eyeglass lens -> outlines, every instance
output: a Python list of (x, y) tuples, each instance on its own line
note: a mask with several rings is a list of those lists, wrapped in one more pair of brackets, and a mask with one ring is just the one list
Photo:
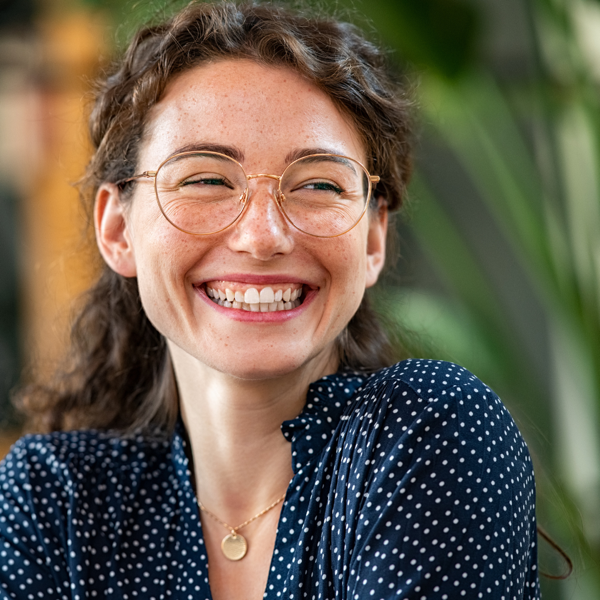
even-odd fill
[[(166, 218), (179, 229), (194, 234), (208, 234), (222, 230), (234, 222), (243, 210), (247, 187), (247, 179), (243, 169), (238, 163), (224, 155), (207, 152), (178, 155), (163, 164), (156, 174), (156, 190), (158, 202)], [(295, 227), (311, 235), (324, 236), (335, 236), (350, 230), (358, 221), (364, 212), (370, 188), (368, 175), (362, 166), (352, 159), (331, 155), (311, 155), (303, 158), (291, 164), (283, 174), (280, 185), (281, 193), (279, 203), (286, 216)]]

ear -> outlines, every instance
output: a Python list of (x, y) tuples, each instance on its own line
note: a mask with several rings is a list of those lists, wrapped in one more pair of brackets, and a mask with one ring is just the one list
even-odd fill
[(370, 287), (375, 284), (384, 266), (386, 253), (386, 242), (388, 222), (388, 212), (386, 204), (382, 202), (377, 210), (377, 212), (373, 211), (368, 214), (369, 222), (369, 228), (367, 242), (367, 260), (365, 280), (365, 287)]
[(112, 270), (125, 277), (135, 277), (137, 273), (134, 252), (126, 217), (126, 208), (120, 198), (120, 191), (116, 185), (110, 183), (106, 183), (101, 185), (97, 193), (94, 210), (94, 220), (97, 244), (105, 261)]

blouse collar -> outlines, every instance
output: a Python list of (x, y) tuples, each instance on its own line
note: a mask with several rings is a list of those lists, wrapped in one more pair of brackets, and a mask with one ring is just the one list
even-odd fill
[(343, 412), (352, 402), (356, 391), (363, 383), (367, 376), (353, 372), (342, 372), (326, 376), (310, 384), (305, 405), (302, 411), (296, 418), (282, 422), (281, 430), (284, 436), (292, 445), (292, 466), (295, 473), (318, 457), (331, 438), (340, 421), (343, 417)]

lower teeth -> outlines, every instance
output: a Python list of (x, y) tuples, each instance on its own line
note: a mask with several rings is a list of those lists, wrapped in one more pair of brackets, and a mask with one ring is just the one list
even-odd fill
[(302, 302), (300, 298), (296, 299), (295, 301), (285, 302), (282, 301), (270, 303), (260, 303), (252, 304), (237, 302), (236, 301), (232, 302), (225, 300), (211, 298), (212, 301), (220, 306), (253, 312), (274, 312), (291, 310), (299, 306)]

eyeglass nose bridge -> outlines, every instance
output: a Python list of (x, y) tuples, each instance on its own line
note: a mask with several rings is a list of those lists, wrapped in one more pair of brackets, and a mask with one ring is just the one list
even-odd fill
[(276, 180), (280, 183), (282, 176), (277, 176), (277, 175), (258, 173), (260, 174), (255, 174), (247, 175), (247, 180), (249, 180), (259, 178), (268, 178)]
[[(271, 174), (260, 173), (256, 174), (245, 175), (248, 182), (253, 179), (262, 178), (268, 178), (277, 181), (278, 183), (277, 189), (276, 189), (274, 194), (275, 200), (281, 211), (281, 202), (283, 195), (281, 188), (281, 184), (282, 176), (279, 176)], [(248, 186), (244, 195), (244, 203), (248, 200), (250, 193)]]

